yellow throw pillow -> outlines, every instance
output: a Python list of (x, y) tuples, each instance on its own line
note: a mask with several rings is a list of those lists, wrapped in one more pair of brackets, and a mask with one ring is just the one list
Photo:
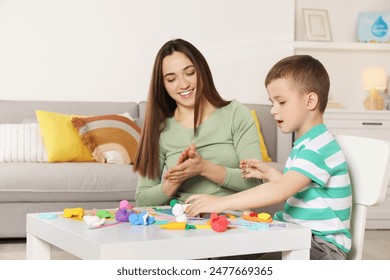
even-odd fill
[(37, 110), (36, 114), (41, 131), (43, 140), (48, 156), (48, 162), (77, 162), (94, 161), (90, 152), (84, 144), (78, 131), (73, 125), (72, 120), (74, 116), (70, 115), (60, 114), (60, 113)]
[(268, 153), (261, 130), (260, 123), (257, 116), (256, 111), (257, 110), (251, 110), (251, 113), (256, 125), (259, 139), (260, 141), (260, 148), (262, 156), (264, 162), (270, 162), (273, 160), (269, 157)]

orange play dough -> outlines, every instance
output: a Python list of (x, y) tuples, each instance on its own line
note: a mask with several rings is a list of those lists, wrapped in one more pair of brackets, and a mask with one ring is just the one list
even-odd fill
[(244, 214), (243, 216), (242, 214), (242, 218), (246, 220), (257, 222), (262, 222), (271, 223), (273, 220), (271, 216), (267, 213), (261, 213), (256, 216), (252, 216)]

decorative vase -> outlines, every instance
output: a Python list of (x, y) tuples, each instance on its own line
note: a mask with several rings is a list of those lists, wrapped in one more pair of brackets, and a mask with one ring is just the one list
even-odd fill
[(372, 90), (371, 90), (369, 94), (364, 101), (364, 105), (365, 109), (370, 110), (383, 110), (384, 108), (384, 101), (383, 97), (379, 94), (378, 90), (374, 89)]

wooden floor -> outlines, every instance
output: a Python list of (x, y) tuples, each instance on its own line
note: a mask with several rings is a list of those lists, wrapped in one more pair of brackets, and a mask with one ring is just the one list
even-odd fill
[(366, 230), (363, 252), (363, 260), (390, 260), (390, 230)]
[[(390, 230), (368, 230), (366, 231), (363, 255), (363, 260), (390, 260)], [(26, 248), (25, 239), (0, 239), (0, 260), (24, 260), (26, 256), (25, 250)], [(79, 259), (55, 247), (52, 251), (52, 258), (59, 260), (72, 260)]]

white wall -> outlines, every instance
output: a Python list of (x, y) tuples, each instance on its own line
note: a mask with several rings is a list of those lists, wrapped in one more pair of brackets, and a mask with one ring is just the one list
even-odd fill
[(0, 0), (0, 99), (9, 100), (55, 100), (140, 101), (146, 99), (152, 66), (156, 53), (163, 43), (173, 38), (182, 38), (190, 41), (201, 50), (210, 64), (219, 93), (227, 99), (237, 99), (243, 102), (269, 103), (263, 84), (264, 78), (269, 68), (279, 59), (293, 53), (294, 21), (294, 1), (288, 0), (185, 0), (145, 0), (139, 1), (127, 0)]
[[(368, 67), (378, 66), (387, 68), (388, 74), (390, 74), (390, 56), (388, 50), (378, 50), (374, 51), (366, 50), (351, 50), (336, 49), (332, 50), (305, 50), (296, 53), (307, 53), (314, 56), (320, 60), (328, 70), (331, 79), (330, 98), (331, 101), (341, 103), (345, 109), (358, 111), (364, 110), (363, 101), (366, 97), (368, 93), (362, 86), (361, 72), (363, 68)], [(333, 40), (333, 42), (340, 43), (356, 42), (358, 17), (360, 12), (378, 12), (385, 11), (390, 12), (390, 0), (329, 0), (325, 1), (321, 0), (297, 0), (296, 11), (296, 40), (301, 41), (305, 41), (305, 35), (303, 21), (302, 8), (323, 9), (328, 10), (329, 19)]]
[(360, 12), (371, 12), (390, 11), (390, 0), (309, 0), (296, 0), (296, 41), (305, 41), (302, 8), (315, 9), (324, 9), (328, 11), (329, 20), (333, 39), (334, 42), (356, 42), (357, 26), (357, 17)]

